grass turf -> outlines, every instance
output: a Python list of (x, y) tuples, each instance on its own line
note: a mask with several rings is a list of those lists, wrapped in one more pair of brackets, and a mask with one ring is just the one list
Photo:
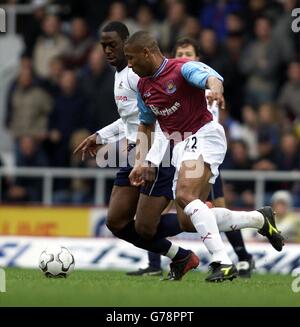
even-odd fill
[(160, 281), (158, 277), (127, 277), (124, 272), (116, 271), (76, 271), (66, 279), (49, 279), (45, 277), (37, 270), (30, 270), (11, 268), (6, 268), (6, 293), (0, 293), (0, 306), (91, 306), (114, 307), (123, 306), (127, 307), (152, 306), (176, 306), (193, 307), (228, 306), (300, 306), (300, 293), (293, 293), (291, 287), (293, 278), (289, 275), (262, 275), (254, 274), (251, 279), (238, 279), (221, 283), (208, 283), (204, 282), (205, 274), (197, 272), (191, 272), (180, 282)]

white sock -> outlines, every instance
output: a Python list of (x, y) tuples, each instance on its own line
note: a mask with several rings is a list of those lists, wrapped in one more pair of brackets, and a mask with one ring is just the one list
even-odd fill
[(264, 218), (262, 214), (256, 210), (247, 212), (245, 211), (232, 211), (225, 208), (212, 208), (211, 210), (216, 218), (217, 224), (220, 232), (224, 232), (243, 229), (244, 228), (254, 228), (258, 229), (262, 228), (264, 222)]
[(170, 258), (172, 260), (176, 255), (179, 249), (180, 248), (176, 245), (172, 243), (172, 244), (169, 249), (167, 253), (164, 255)]
[(195, 228), (200, 235), (207, 249), (212, 256), (212, 260), (221, 262), (223, 264), (231, 264), (232, 262), (228, 256), (225, 250), (225, 246), (221, 238), (216, 221), (216, 219), (214, 215), (206, 205), (201, 200), (197, 199), (189, 203), (184, 209), (185, 214), (191, 217), (191, 220)]

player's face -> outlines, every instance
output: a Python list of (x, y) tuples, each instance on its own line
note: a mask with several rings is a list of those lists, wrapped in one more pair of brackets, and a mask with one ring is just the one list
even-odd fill
[(128, 67), (132, 68), (132, 70), (140, 77), (152, 76), (152, 65), (151, 63), (149, 51), (146, 49), (141, 50), (140, 48), (132, 46), (127, 44), (124, 48), (125, 55), (127, 59), (128, 63)]
[(119, 33), (112, 31), (114, 32), (102, 32), (101, 34), (101, 38), (100, 42), (103, 48), (107, 61), (113, 66), (118, 66), (119, 63), (124, 61), (125, 56), (124, 53), (123, 46), (124, 48), (124, 43), (118, 34)]
[(198, 59), (200, 58), (196, 56), (196, 53), (194, 47), (190, 44), (182, 47), (178, 47), (176, 50), (175, 57), (178, 58), (184, 58), (196, 61), (200, 60)]

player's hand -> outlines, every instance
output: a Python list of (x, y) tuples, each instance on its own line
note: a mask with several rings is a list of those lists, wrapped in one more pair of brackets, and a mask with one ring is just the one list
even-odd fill
[(223, 94), (218, 92), (210, 92), (206, 97), (209, 105), (211, 106), (212, 105), (214, 101), (216, 101), (219, 108), (221, 109), (225, 109), (225, 100)]
[(96, 143), (97, 134), (96, 133), (89, 136), (80, 143), (75, 149), (73, 153), (74, 154), (81, 152), (82, 156), (82, 161), (84, 161), (86, 156), (86, 154), (88, 154), (92, 157), (95, 157), (97, 153), (97, 151), (100, 145)]
[(132, 185), (137, 187), (143, 185), (144, 182), (142, 178), (143, 172), (143, 168), (141, 165), (139, 166), (134, 167), (129, 175), (129, 179), (131, 184)]
[(149, 163), (149, 165), (145, 167), (143, 167), (142, 174), (142, 178), (144, 183), (143, 184), (145, 188), (147, 188), (151, 187), (155, 180), (156, 176), (156, 168)]

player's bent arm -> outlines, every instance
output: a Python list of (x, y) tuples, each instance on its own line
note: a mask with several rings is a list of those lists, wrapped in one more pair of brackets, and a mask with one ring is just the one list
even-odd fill
[(220, 81), (221, 82), (223, 82), (223, 77), (219, 74), (213, 69), (207, 65), (201, 62), (190, 61), (182, 65), (181, 70), (182, 75), (185, 79), (188, 82), (192, 85), (200, 88), (203, 89), (209, 88), (208, 83), (207, 85), (208, 80), (210, 77), (214, 77)]
[(209, 76), (206, 84), (207, 88), (211, 90), (211, 92), (216, 93), (218, 93), (223, 94), (224, 90), (223, 83), (217, 77), (213, 76)]
[(96, 134), (97, 135), (96, 142), (98, 144), (104, 144), (113, 143), (118, 141), (125, 137), (125, 131), (124, 124), (121, 118), (119, 118), (119, 119), (112, 123), (97, 131)]

